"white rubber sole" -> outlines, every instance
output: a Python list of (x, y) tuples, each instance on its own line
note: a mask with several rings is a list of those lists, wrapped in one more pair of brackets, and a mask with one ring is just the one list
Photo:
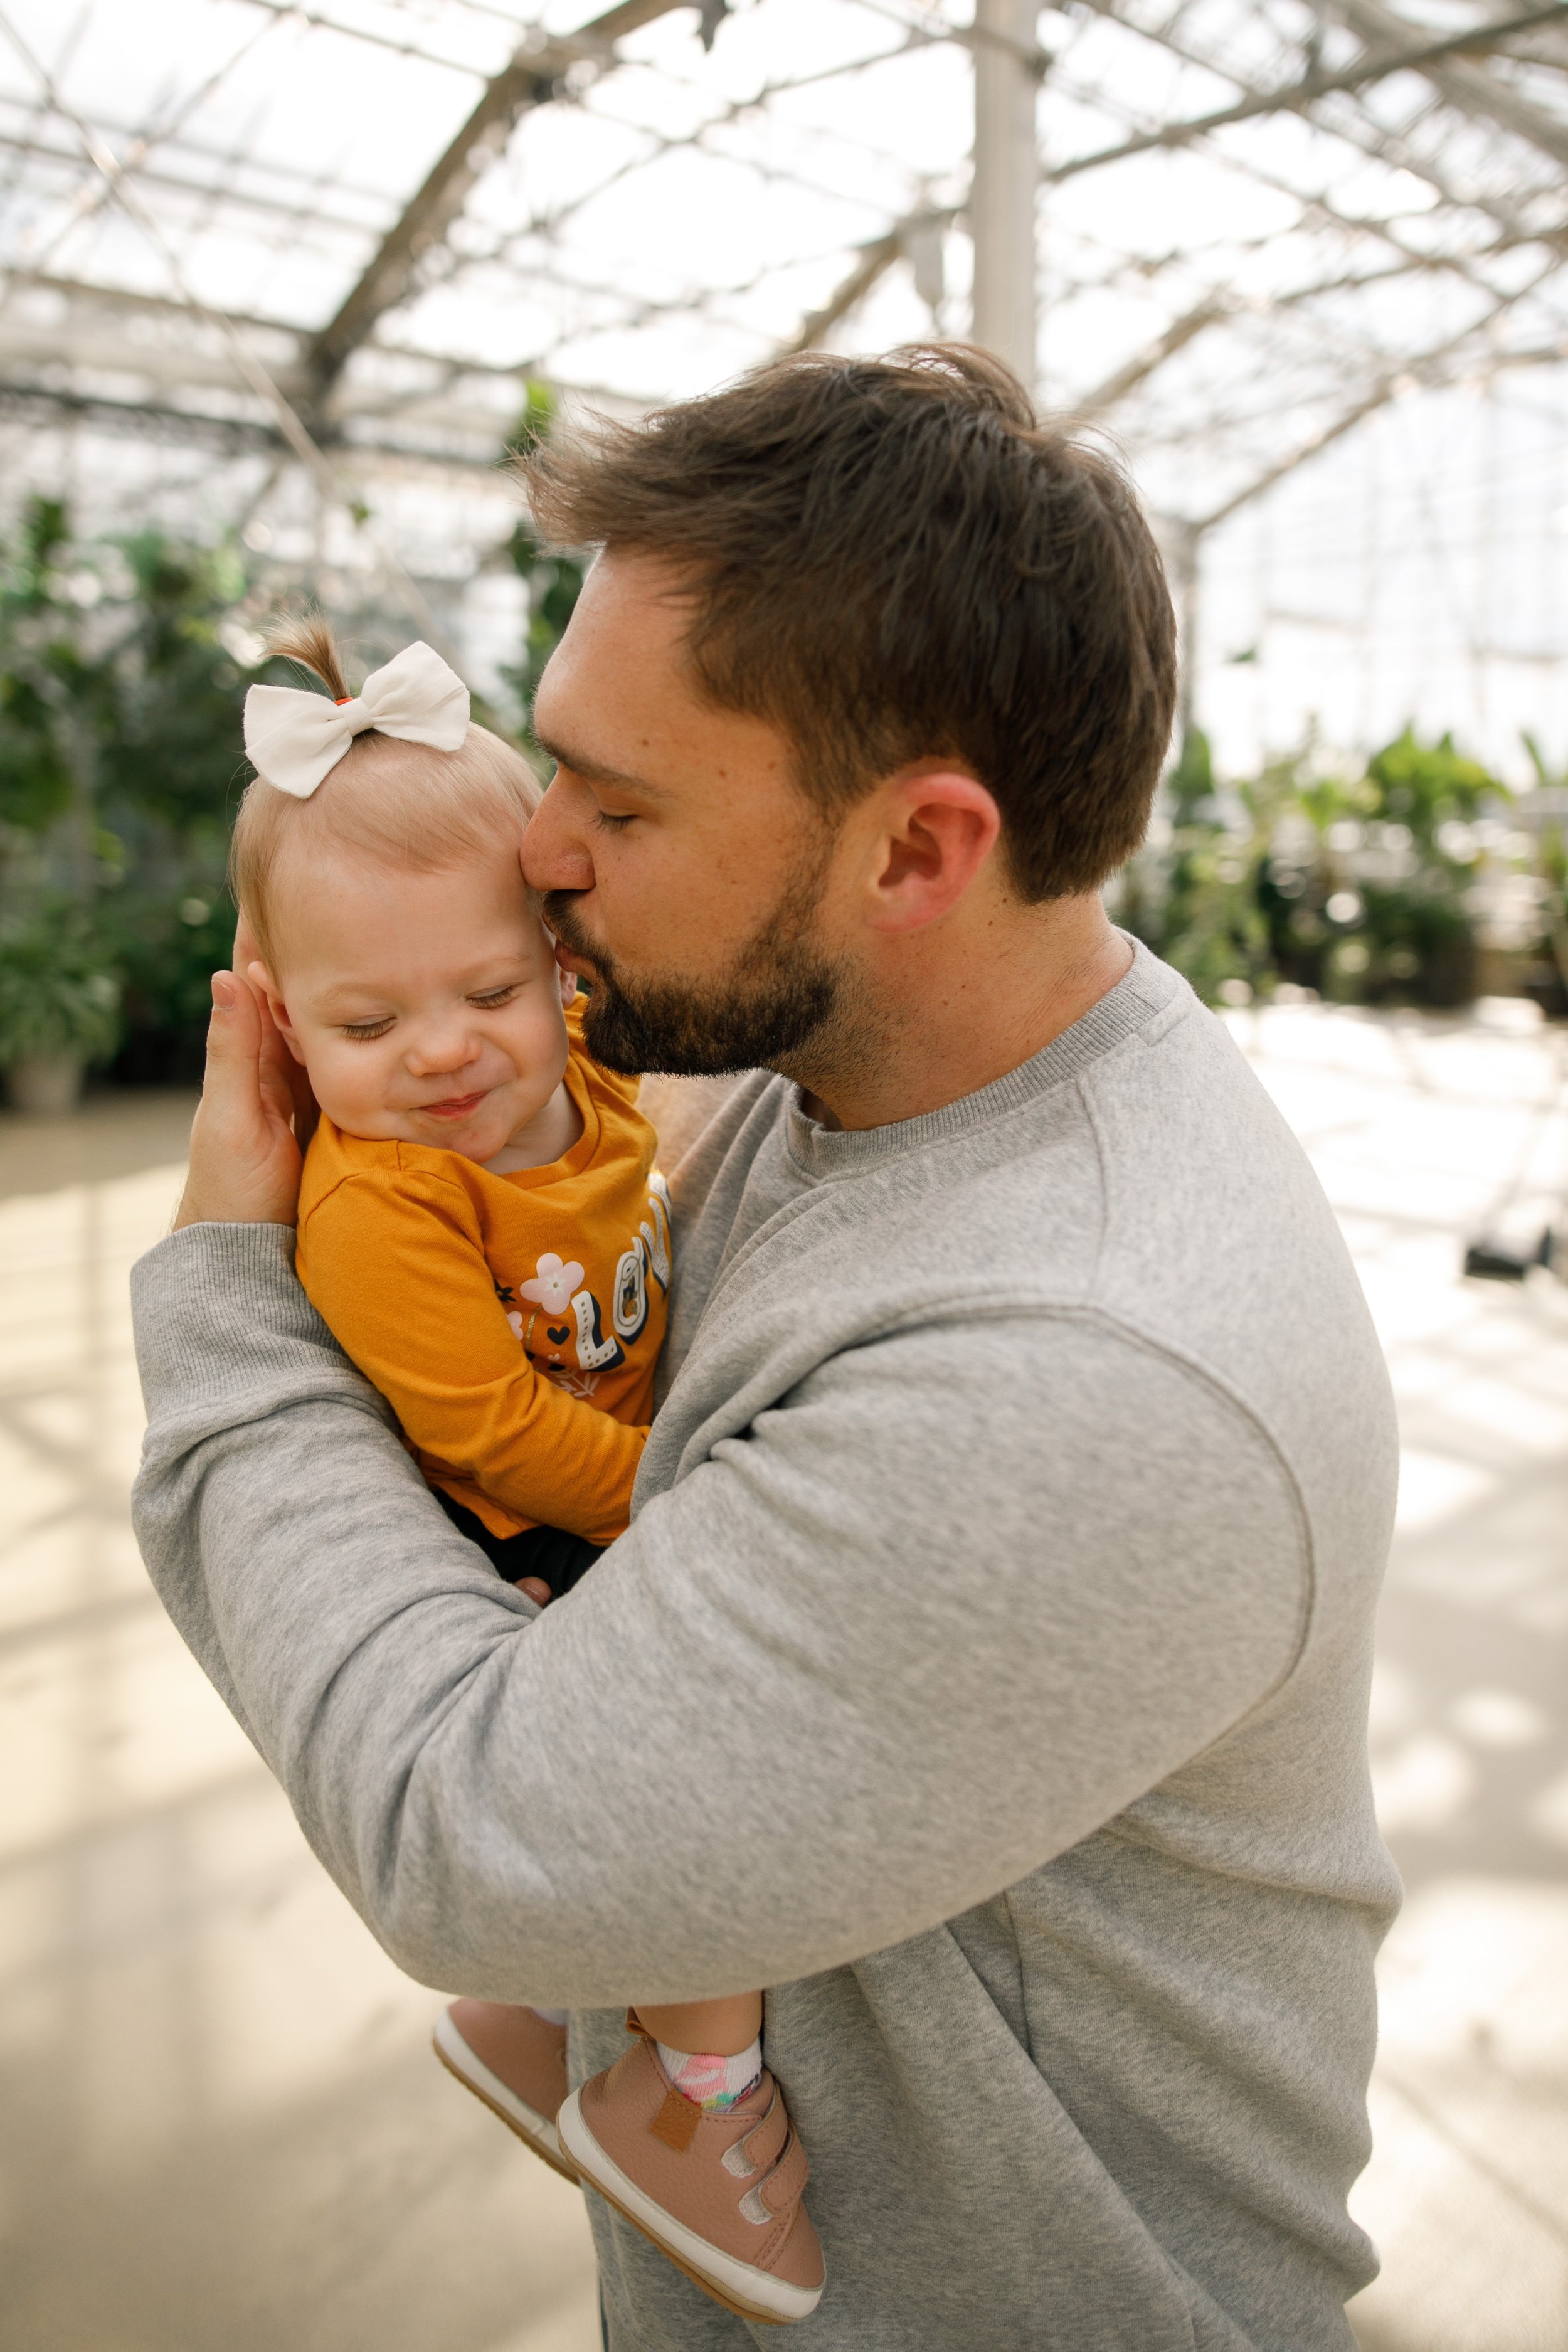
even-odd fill
[(715, 2247), (668, 2212), (626, 2176), (600, 2146), (582, 2116), (579, 2093), (571, 2094), (557, 2116), (558, 2137), (566, 2159), (574, 2164), (582, 2181), (603, 2195), (698, 2284), (739, 2315), (773, 2324), (787, 2324), (809, 2317), (820, 2301), (823, 2289), (796, 2286)]
[(563, 2149), (554, 2122), (528, 2105), (482, 2062), (462, 2037), (445, 2010), (436, 2022), (431, 2039), (436, 2054), (451, 2074), (496, 2114), (530, 2148), (566, 2179), (576, 2181), (575, 2168)]

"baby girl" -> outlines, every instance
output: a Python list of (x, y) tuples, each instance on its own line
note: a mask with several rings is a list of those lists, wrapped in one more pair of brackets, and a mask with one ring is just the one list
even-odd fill
[[(317, 675), (331, 695), (256, 686), (246, 699), (246, 746), (258, 771), (236, 823), (232, 868), (253, 983), (310, 1082), (321, 1116), (305, 1159), (296, 1259), (302, 1285), (348, 1355), (388, 1401), (437, 1502), (500, 1574), (542, 1601), (565, 1592), (625, 1528), (649, 1420), (671, 1268), (668, 1200), (633, 1081), (604, 1072), (585, 1054), (574, 992), (519, 867), (518, 846), (540, 789), (521, 756), (468, 718), (468, 693), (430, 647), (412, 645), (350, 697), (328, 630), (313, 621), (279, 635), (273, 648)], [(633, 2046), (616, 2064), (567, 2096), (565, 2013), (472, 2000), (454, 2002), (435, 2033), (441, 2060), (554, 2168), (597, 2188), (706, 2291), (746, 2317), (781, 2322), (808, 2315), (823, 2288), (821, 2252), (800, 2200), (806, 2163), (761, 2050), (761, 1994), (632, 2011)]]

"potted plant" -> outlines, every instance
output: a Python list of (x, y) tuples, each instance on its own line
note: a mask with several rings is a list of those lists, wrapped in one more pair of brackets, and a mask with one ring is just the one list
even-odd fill
[(119, 1032), (119, 984), (81, 910), (68, 905), (39, 908), (31, 917), (0, 929), (0, 1066), (6, 1071), (11, 1099), (18, 1109), (35, 1113), (58, 1113), (69, 1110), (79, 1097), (85, 1067), (112, 1052)]

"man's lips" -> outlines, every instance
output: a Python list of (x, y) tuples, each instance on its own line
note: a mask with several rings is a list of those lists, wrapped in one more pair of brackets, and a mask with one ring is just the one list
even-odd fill
[(558, 938), (554, 943), (555, 961), (560, 968), (577, 976), (595, 973), (595, 969), (594, 959), (584, 951), (568, 946)]

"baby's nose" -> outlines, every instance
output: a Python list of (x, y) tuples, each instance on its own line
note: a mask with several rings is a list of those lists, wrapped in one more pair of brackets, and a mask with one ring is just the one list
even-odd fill
[(405, 1053), (405, 1063), (411, 1073), (421, 1077), (443, 1076), (465, 1068), (478, 1058), (480, 1049), (479, 1040), (463, 1024), (455, 1023), (422, 1031), (411, 1040)]

